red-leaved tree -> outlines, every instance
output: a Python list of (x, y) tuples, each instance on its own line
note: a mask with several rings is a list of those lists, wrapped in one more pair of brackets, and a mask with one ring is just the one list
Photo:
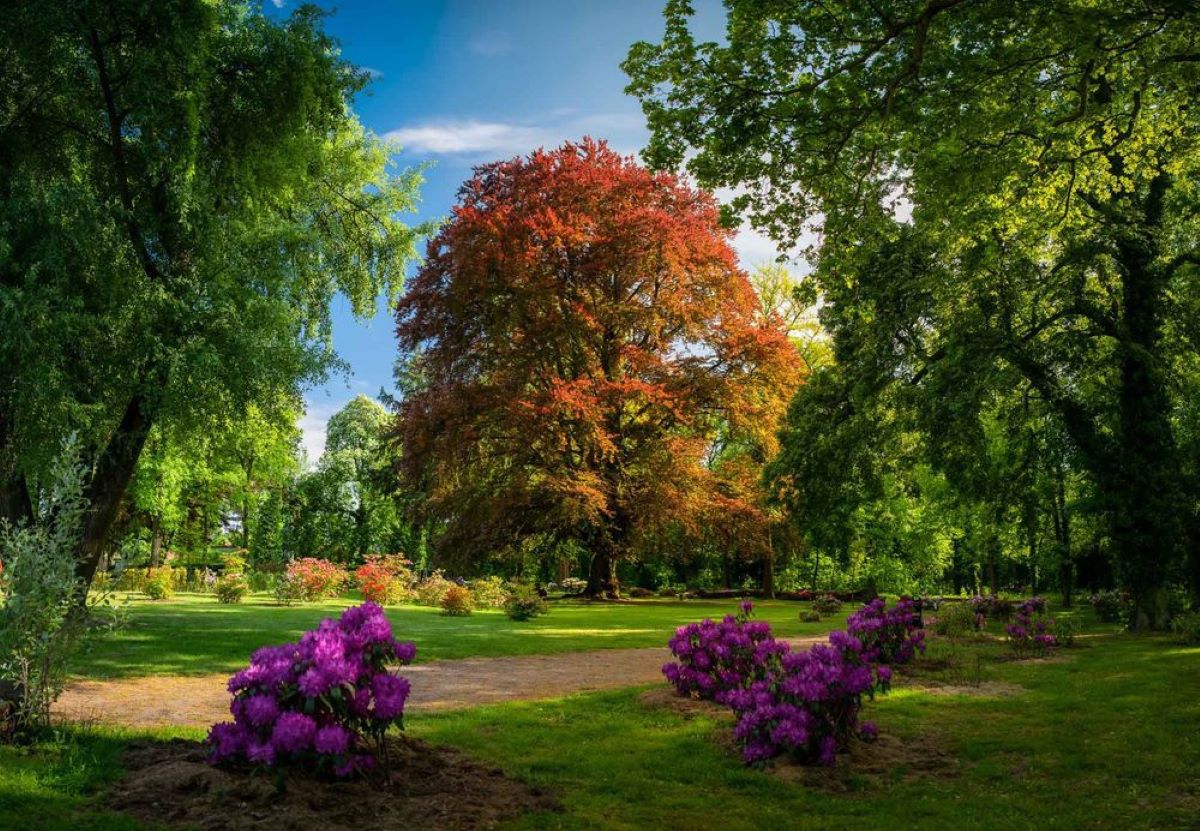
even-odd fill
[(451, 219), (429, 245), (426, 261), (399, 305), (397, 333), (403, 360), (418, 380), (399, 405), (402, 476), (427, 494), (426, 507), (439, 530), (438, 550), (455, 557), (481, 556), (534, 535), (583, 542), (592, 552), (588, 591), (592, 596), (616, 596), (615, 562), (665, 523), (684, 528), (713, 521), (713, 500), (728, 500), (710, 463), (717, 445), (737, 441), (764, 457), (773, 452), (776, 423), (801, 377), (797, 354), (774, 320), (762, 316), (752, 286), (738, 265), (712, 197), (668, 174), (651, 172), (596, 141), (589, 140), (480, 167), (462, 189)]

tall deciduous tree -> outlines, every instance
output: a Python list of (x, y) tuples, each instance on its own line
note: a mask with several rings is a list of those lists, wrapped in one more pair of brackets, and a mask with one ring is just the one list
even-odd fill
[(0, 509), (13, 516), (29, 510), (27, 478), (38, 471), (67, 428), (76, 428), (94, 450), (95, 464), (85, 492), (90, 507), (80, 543), (80, 577), (89, 580), (147, 439), (155, 424), (194, 425), (213, 415), (296, 394), (299, 382), (321, 376), (335, 361), (329, 336), (329, 301), (340, 290), (358, 315), (372, 314), (379, 293), (398, 294), (405, 264), (414, 256), (416, 232), (397, 218), (413, 208), (418, 178), (389, 171), (389, 149), (362, 129), (348, 106), (368, 77), (344, 62), (311, 6), (278, 23), (246, 3), (203, 0), (87, 0), (78, 3), (18, 4), (0, 17), (0, 431)]
[(882, 371), (919, 386), (940, 372), (969, 387), (982, 404), (1014, 375), (1058, 421), (1071, 443), (1073, 461), (1096, 482), (1123, 577), (1135, 594), (1138, 627), (1162, 627), (1168, 616), (1166, 584), (1178, 571), (1196, 517), (1197, 497), (1180, 455), (1175, 412), (1194, 391), (1182, 367), (1194, 362), (1197, 321), (1191, 301), (1200, 275), (1198, 188), (1200, 125), (1194, 98), (1200, 79), (1200, 8), (1176, 0), (1012, 3), (1007, 0), (907, 0), (895, 4), (855, 0), (792, 4), (729, 0), (726, 43), (696, 43), (689, 31), (690, 3), (672, 0), (663, 43), (635, 45), (626, 64), (653, 128), (648, 157), (658, 165), (675, 166), (695, 147), (688, 164), (704, 184), (740, 187), (738, 206), (781, 240), (790, 241), (819, 219), (823, 232), (814, 275), (828, 302), (859, 302), (844, 314), (856, 314)]
[(769, 456), (774, 446), (773, 427), (799, 377), (798, 358), (775, 320), (763, 320), (749, 279), (739, 268), (712, 198), (670, 175), (651, 173), (598, 142), (588, 141), (480, 167), (462, 189), (451, 219), (429, 246), (427, 260), (398, 307), (398, 336), (403, 356), (421, 369), (422, 383), (400, 403), (401, 467), (411, 484), (429, 493), (428, 507), (444, 522), (440, 549), (482, 553), (535, 534), (580, 540), (592, 548), (589, 593), (616, 595), (615, 562), (632, 550), (639, 535), (665, 523), (696, 522), (715, 494), (713, 476), (703, 463), (720, 433), (745, 438)]

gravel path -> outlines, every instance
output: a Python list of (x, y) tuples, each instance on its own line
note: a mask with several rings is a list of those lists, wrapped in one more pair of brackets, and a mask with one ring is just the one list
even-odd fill
[[(609, 649), (553, 654), (436, 661), (404, 667), (402, 673), (413, 682), (407, 709), (411, 711), (460, 709), (506, 701), (556, 698), (575, 693), (628, 687), (662, 681), (661, 666), (671, 658), (668, 650), (661, 647), (628, 649)], [(125, 725), (130, 727), (203, 726), (228, 718), (229, 695), (226, 689), (227, 673), (198, 676), (152, 676), (104, 681), (75, 681), (68, 686), (54, 708), (60, 719)], [(792, 640), (794, 649), (824, 640), (824, 636)]]

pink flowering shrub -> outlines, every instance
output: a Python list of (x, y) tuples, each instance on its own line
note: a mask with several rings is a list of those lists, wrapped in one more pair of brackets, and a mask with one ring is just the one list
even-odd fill
[[(832, 766), (838, 749), (857, 731), (865, 738), (874, 738), (878, 731), (871, 722), (858, 722), (863, 699), (889, 688), (893, 670), (885, 664), (876, 665), (882, 657), (907, 660), (923, 645), (923, 632), (910, 604), (882, 612), (871, 604), (856, 613), (862, 637), (841, 630), (829, 634), (829, 642), (801, 652), (791, 652), (786, 644), (775, 640), (766, 624), (750, 621), (751, 605), (743, 602), (738, 616), (726, 616), (719, 624), (709, 620), (679, 628), (669, 644), (678, 661), (664, 665), (663, 673), (681, 694), (711, 699), (730, 706), (738, 716), (734, 734), (742, 744), (744, 761), (753, 765), (784, 753)], [(897, 644), (888, 639), (894, 629), (904, 634)]]
[(916, 653), (925, 651), (925, 634), (915, 603), (909, 599), (902, 599), (889, 609), (882, 598), (877, 598), (863, 606), (847, 619), (847, 632), (859, 640), (862, 646), (862, 657), (866, 662), (892, 665), (906, 663), (912, 660)]
[(821, 644), (804, 651), (782, 653), (774, 671), (742, 688), (729, 691), (727, 702), (739, 717), (733, 733), (743, 743), (743, 760), (749, 764), (763, 762), (782, 753), (789, 753), (805, 761), (816, 761), (824, 765), (834, 765), (838, 747), (844, 745), (857, 728), (865, 739), (878, 735), (874, 724), (867, 722), (860, 725), (858, 719), (864, 696), (873, 697), (876, 691), (886, 691), (890, 683), (891, 669), (880, 665), (874, 674), (859, 640), (843, 631), (830, 633), (828, 645)]
[(727, 694), (765, 676), (772, 661), (788, 651), (787, 644), (774, 640), (769, 624), (752, 620), (752, 603), (743, 600), (737, 616), (727, 615), (719, 623), (708, 619), (678, 628), (668, 645), (677, 660), (664, 665), (662, 670), (665, 677), (682, 695), (715, 700), (722, 704)]
[(1012, 620), (1005, 627), (1005, 631), (1009, 638), (1012, 648), (1019, 653), (1031, 653), (1044, 654), (1057, 646), (1057, 639), (1054, 632), (1055, 623), (1054, 619), (1046, 616), (1047, 605), (1045, 599), (1038, 597), (1032, 597), (1017, 605)]
[(335, 597), (349, 580), (349, 575), (344, 569), (324, 559), (308, 557), (294, 560), (288, 564), (286, 571), (281, 580), (287, 584), (293, 595), (304, 601), (315, 601)]
[(396, 641), (380, 606), (372, 602), (347, 609), (338, 620), (324, 619), (317, 628), (305, 633), (299, 642), (261, 648), (254, 653), (249, 666), (232, 677), (227, 685), (233, 696), (230, 710), (235, 720), (214, 725), (207, 738), (211, 762), (242, 761), (271, 767), (295, 766), (343, 777), (372, 768), (389, 727), (401, 727), (405, 703), (410, 689), (408, 680), (389, 671), (389, 665), (411, 663), (417, 651), (412, 643)]

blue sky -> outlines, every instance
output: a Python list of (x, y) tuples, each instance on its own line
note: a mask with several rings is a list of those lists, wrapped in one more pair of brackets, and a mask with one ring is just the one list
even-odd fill
[[(421, 219), (447, 216), (460, 183), (470, 176), (472, 165), (520, 154), (587, 135), (607, 139), (614, 148), (633, 155), (643, 146), (647, 135), (639, 104), (623, 92), (626, 80), (619, 66), (632, 42), (660, 39), (662, 0), (449, 0), (442, 2), (347, 0), (337, 5), (317, 4), (334, 10), (325, 28), (341, 41), (344, 57), (374, 74), (374, 81), (354, 106), (367, 128), (400, 141), (405, 148), (397, 160), (404, 165), (433, 162), (422, 190)], [(324, 422), (353, 396), (392, 389), (392, 369), (396, 354), (391, 313), (382, 301), (373, 321), (356, 322), (340, 300), (334, 308), (334, 346), (351, 367), (349, 376), (339, 376), (306, 394), (308, 411), (301, 423), (310, 460), (315, 460), (324, 444)], [(736, 243), (744, 267), (775, 257), (775, 248), (761, 236), (743, 231)], [(698, 33), (716, 39), (723, 21), (716, 1), (696, 3), (702, 13)], [(285, 14), (292, 0), (271, 0)]]

